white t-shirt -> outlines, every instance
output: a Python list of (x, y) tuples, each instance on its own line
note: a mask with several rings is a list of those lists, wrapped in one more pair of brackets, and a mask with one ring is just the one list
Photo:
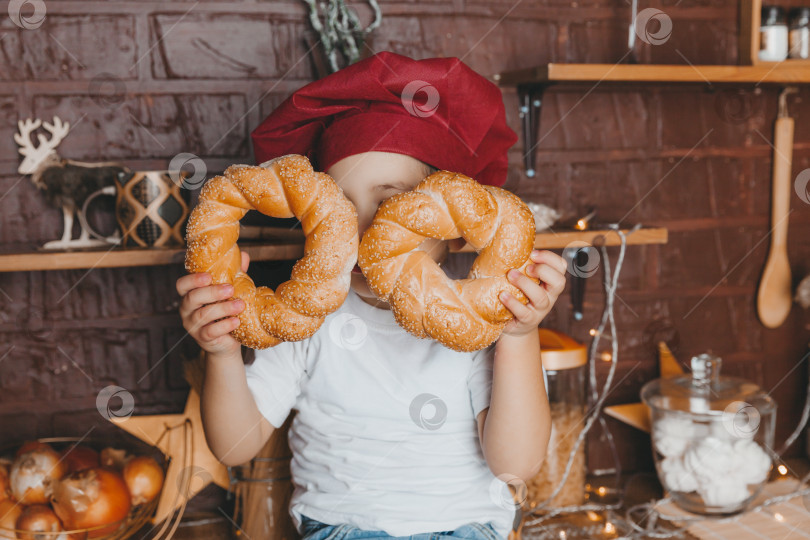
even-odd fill
[(247, 382), (260, 411), (273, 426), (280, 427), (292, 409), (298, 410), (290, 429), (289, 438), (292, 454), (291, 470), (295, 487), (291, 502), (291, 515), (300, 531), (302, 515), (330, 524), (348, 523), (364, 530), (382, 530), (393, 536), (452, 530), (468, 522), (490, 523), (504, 538), (511, 530), (515, 509), (503, 495), (509, 493), (506, 484), (492, 474), (483, 456), (478, 436), (476, 416), (490, 404), (493, 347), (474, 353), (457, 353), (431, 340), (415, 338), (399, 327), (390, 311), (371, 307), (351, 291), (343, 305), (327, 318), (319, 331), (312, 338), (255, 351), (255, 361), (247, 367)]

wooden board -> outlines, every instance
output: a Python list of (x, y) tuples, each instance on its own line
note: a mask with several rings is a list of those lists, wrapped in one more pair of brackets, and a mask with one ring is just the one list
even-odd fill
[[(0, 272), (96, 268), (151, 266), (184, 263), (185, 248), (162, 248), (120, 249), (116, 248), (111, 250), (63, 251), (47, 252), (49, 251), (9, 253), (0, 255)], [(240, 244), (240, 248), (249, 253), (252, 261), (265, 260), (290, 260), (300, 258), (303, 253), (303, 244), (269, 245), (244, 245)]]
[(501, 73), (494, 76), (495, 81), (502, 86), (511, 86), (527, 84), (547, 84), (559, 82), (576, 82), (583, 83), (606, 82), (661, 82), (684, 83), (737, 83), (764, 84), (789, 83), (793, 84), (810, 83), (810, 64), (804, 61), (793, 60), (783, 62), (778, 65), (764, 64), (753, 66), (707, 65), (641, 65), (619, 64), (567, 64), (551, 63), (532, 68)]
[(759, 31), (761, 16), (761, 0), (740, 0), (740, 32), (738, 42), (738, 62), (742, 65), (753, 65), (758, 58), (759, 44)]
[[(563, 249), (575, 242), (598, 246), (602, 245), (613, 246), (620, 245), (621, 241), (617, 232), (612, 230), (590, 230), (586, 231), (570, 230), (540, 232), (536, 236), (534, 247), (538, 249)], [(627, 245), (665, 244), (668, 240), (668, 230), (664, 228), (642, 228), (627, 237)], [(459, 252), (472, 252), (473, 248), (466, 244)]]
[[(0, 272), (121, 267), (150, 266), (184, 263), (185, 250), (181, 248), (149, 248), (127, 249), (114, 248), (103, 250), (17, 252), (0, 254)], [(284, 230), (277, 233), (271, 228), (257, 229), (248, 234), (253, 242), (262, 236), (269, 239), (263, 243), (239, 243), (240, 248), (250, 254), (251, 261), (292, 260), (300, 258), (303, 254), (303, 236), (299, 233)], [(540, 233), (536, 236), (535, 247), (542, 249), (557, 249), (564, 248), (577, 241), (597, 246), (603, 238), (606, 245), (620, 245), (619, 235), (614, 231), (602, 230), (583, 231), (567, 230)], [(663, 244), (667, 242), (667, 228), (650, 228), (639, 230), (628, 236), (628, 245)], [(466, 245), (458, 252), (472, 252), (472, 248)]]

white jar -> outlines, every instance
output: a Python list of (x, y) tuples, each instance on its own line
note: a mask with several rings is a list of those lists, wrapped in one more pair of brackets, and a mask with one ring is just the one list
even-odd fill
[(761, 13), (760, 40), (760, 46), (758, 57), (760, 61), (778, 62), (784, 60), (788, 57), (789, 41), (789, 33), (784, 9), (773, 6), (763, 6)]

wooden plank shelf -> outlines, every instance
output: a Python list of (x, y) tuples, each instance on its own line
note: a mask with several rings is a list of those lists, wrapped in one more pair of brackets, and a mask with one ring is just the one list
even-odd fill
[[(538, 249), (563, 249), (572, 245), (616, 246), (622, 244), (619, 235), (615, 230), (603, 229), (596, 229), (583, 231), (572, 229), (561, 229), (554, 231), (544, 231), (536, 235), (534, 247)], [(666, 244), (668, 240), (668, 230), (664, 228), (642, 228), (627, 236), (627, 245), (637, 245)], [(468, 244), (456, 252), (470, 252), (474, 251)], [(630, 231), (622, 229), (627, 234)]]
[[(5, 252), (0, 254), (0, 272), (32, 271), (73, 269), (154, 266), (183, 263), (185, 252), (184, 248), (146, 248), (124, 249), (116, 247), (111, 249), (98, 250)], [(303, 256), (303, 235), (283, 229), (278, 236), (284, 237), (284, 242), (272, 241), (257, 243), (255, 239), (239, 244), (240, 248), (248, 253), (252, 261), (285, 260), (294, 260)], [(589, 244), (597, 243), (603, 239), (606, 245), (616, 245), (620, 243), (618, 234), (614, 231), (602, 230), (579, 231), (573, 230), (561, 230), (552, 232), (543, 232), (536, 235), (535, 247), (545, 249), (559, 249), (564, 248), (577, 241)], [(627, 245), (656, 244), (663, 244), (667, 242), (667, 228), (648, 228), (639, 230), (628, 236)], [(464, 246), (459, 252), (469, 252), (474, 251), (468, 246)]]
[[(595, 230), (586, 231), (572, 230), (561, 230), (553, 232), (546, 232), (538, 234), (535, 241), (535, 248), (542, 249), (557, 249), (564, 248), (575, 242), (583, 242), (587, 244), (598, 246), (602, 245), (617, 246), (621, 244), (620, 235), (614, 230)], [(664, 228), (642, 228), (633, 232), (626, 237), (627, 245), (667, 244), (668, 240), (668, 230)], [(624, 230), (627, 234), (630, 231)]]
[(666, 65), (551, 63), (532, 68), (503, 72), (492, 77), (500, 86), (543, 85), (566, 82), (574, 83), (621, 82), (718, 83), (754, 84), (803, 84), (810, 83), (810, 66), (804, 61), (787, 60), (777, 65), (749, 65), (745, 66), (723, 65)]
[[(548, 87), (561, 83), (580, 86), (590, 84), (592, 89), (600, 84), (641, 83), (697, 84), (702, 85), (727, 84), (759, 85), (763, 84), (796, 85), (810, 83), (810, 66), (807, 61), (787, 60), (775, 65), (686, 65), (549, 63), (532, 68), (503, 72), (492, 77), (501, 87), (516, 87), (519, 95), (519, 108), (524, 148), (534, 149), (537, 145), (543, 94)], [(534, 151), (524, 153), (524, 166), (526, 177), (533, 178), (536, 174), (536, 156)]]
[[(48, 251), (8, 253), (0, 254), (0, 272), (97, 268), (152, 266), (175, 264), (183, 264), (185, 255), (185, 248), (131, 248), (127, 249), (117, 248), (101, 250)], [(249, 253), (252, 260), (287, 260), (300, 258), (303, 253), (303, 243), (278, 245), (256, 244), (240, 244), (240, 248)]]

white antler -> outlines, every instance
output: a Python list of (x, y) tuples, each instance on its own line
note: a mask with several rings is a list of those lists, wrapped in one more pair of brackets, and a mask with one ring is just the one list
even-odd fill
[(35, 150), (29, 135), (40, 126), (41, 122), (39, 119), (33, 120), (29, 118), (24, 121), (19, 119), (18, 123), (19, 133), (14, 133), (14, 139), (20, 147), (19, 152), (25, 157)]
[[(19, 152), (24, 158), (18, 169), (19, 174), (33, 174), (41, 163), (53, 152), (69, 131), (69, 123), (63, 123), (59, 117), (55, 117), (52, 124), (46, 122), (42, 123), (40, 119), (33, 120), (29, 119), (18, 121), (19, 133), (14, 135), (14, 139), (20, 147)], [(32, 132), (41, 125), (51, 134), (51, 138), (47, 140), (43, 134), (38, 135), (38, 146), (34, 147), (31, 137)]]

